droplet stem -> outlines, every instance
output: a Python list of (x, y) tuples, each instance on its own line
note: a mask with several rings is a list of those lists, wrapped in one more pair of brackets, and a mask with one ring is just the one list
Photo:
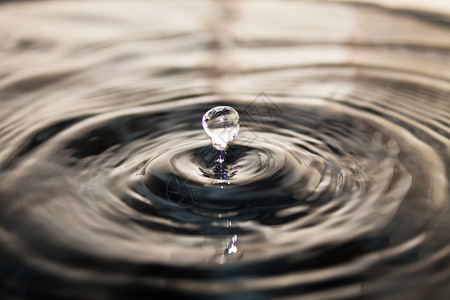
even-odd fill
[(226, 159), (226, 154), (227, 154), (226, 150), (215, 150), (215, 160), (216, 164), (225, 165)]
[(226, 150), (214, 150), (215, 152), (215, 157), (214, 161), (215, 161), (214, 173), (216, 174), (216, 178), (219, 179), (225, 179), (227, 176), (227, 154)]

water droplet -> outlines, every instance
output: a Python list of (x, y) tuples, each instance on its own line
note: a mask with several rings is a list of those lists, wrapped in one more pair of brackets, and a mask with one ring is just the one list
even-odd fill
[(239, 115), (235, 109), (229, 106), (217, 106), (207, 111), (204, 115), (202, 119), (202, 124), (205, 131), (210, 137), (212, 142), (212, 146), (217, 150), (221, 151), (226, 149), (231, 141), (235, 139), (239, 131)]

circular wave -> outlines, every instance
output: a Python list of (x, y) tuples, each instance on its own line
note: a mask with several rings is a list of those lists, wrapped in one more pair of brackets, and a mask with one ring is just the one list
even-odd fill
[[(17, 19), (6, 16), (13, 11), (24, 24), (8, 34), (8, 42), (0, 48), (1, 57), (11, 57), (11, 62), (0, 62), (0, 108), (0, 274), (3, 298), (116, 299), (149, 297), (262, 299), (285, 297), (311, 299), (362, 298), (410, 299), (437, 298), (447, 295), (450, 264), (448, 199), (449, 132), (449, 75), (443, 71), (449, 51), (448, 23), (433, 15), (358, 4), (273, 2), (224, 4), (214, 7), (208, 2), (198, 1), (179, 7), (158, 0), (149, 4), (139, 1), (139, 8), (111, 0), (111, 6), (100, 12), (97, 1), (72, 5), (66, 0), (59, 3), (13, 3), (0, 5), (0, 19), (12, 26)], [(232, 105), (241, 115), (241, 132), (227, 151), (226, 169), (216, 168), (210, 140), (201, 127), (201, 116), (215, 105)], [(221, 17), (214, 25), (204, 25), (210, 9)], [(33, 19), (42, 26), (25, 33), (20, 29)], [(90, 22), (102, 25), (88, 34), (85, 27)], [(399, 31), (383, 32), (386, 22)], [(74, 32), (69, 38), (53, 28)], [(160, 13), (139, 12), (156, 7)], [(262, 22), (271, 15), (270, 26)], [(342, 22), (330, 24), (333, 16)]]

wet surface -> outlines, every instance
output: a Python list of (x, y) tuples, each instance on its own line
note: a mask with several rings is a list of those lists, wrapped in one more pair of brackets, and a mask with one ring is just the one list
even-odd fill
[[(113, 299), (176, 296), (186, 299), (260, 299), (264, 298), (323, 299), (443, 299), (450, 293), (449, 198), (450, 43), (449, 20), (444, 11), (431, 12), (348, 3), (275, 1), (184, 2), (180, 1), (37, 1), (0, 3), (0, 133), (0, 295), (7, 299)], [(218, 170), (214, 162), (215, 153), (201, 123), (204, 112), (217, 105), (230, 105), (239, 112), (241, 125), (238, 136), (227, 150), (226, 167)]]

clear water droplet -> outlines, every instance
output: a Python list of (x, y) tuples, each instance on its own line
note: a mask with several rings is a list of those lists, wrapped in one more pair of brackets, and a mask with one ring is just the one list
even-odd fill
[(202, 119), (202, 124), (205, 131), (210, 137), (212, 142), (212, 146), (217, 150), (221, 151), (226, 149), (231, 141), (235, 139), (239, 131), (239, 115), (235, 109), (229, 106), (217, 106), (207, 111), (204, 115)]

